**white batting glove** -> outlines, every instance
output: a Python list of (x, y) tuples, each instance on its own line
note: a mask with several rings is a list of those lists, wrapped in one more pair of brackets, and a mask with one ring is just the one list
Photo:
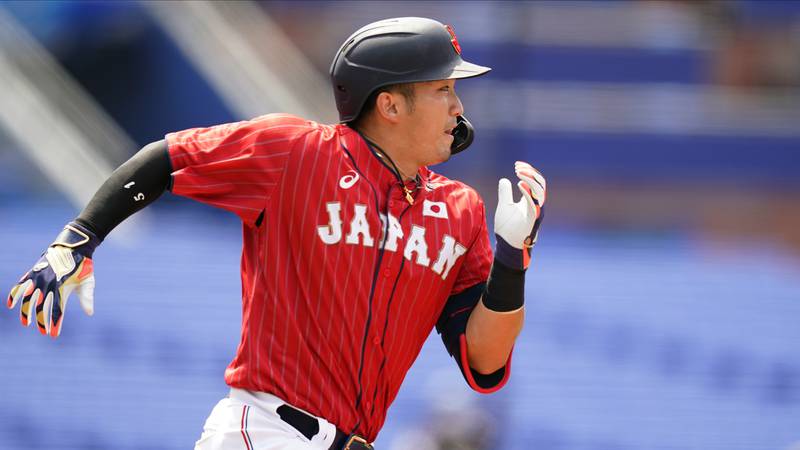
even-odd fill
[(543, 217), (543, 208), (546, 198), (546, 180), (539, 172), (528, 163), (517, 161), (515, 165), (515, 172), (520, 181), (516, 184), (523, 198), (514, 203), (511, 182), (504, 177), (498, 183), (498, 203), (495, 215), (494, 228), (497, 239), (496, 259), (509, 267), (524, 270), (529, 266), (531, 249), (537, 241), (539, 228)]

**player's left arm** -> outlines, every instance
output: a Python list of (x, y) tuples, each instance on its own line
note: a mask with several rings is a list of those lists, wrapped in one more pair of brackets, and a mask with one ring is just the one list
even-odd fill
[(466, 328), (467, 354), (467, 359), (470, 367), (482, 375), (489, 375), (503, 368), (507, 362), (516, 339), (523, 327), (524, 315), (524, 306), (509, 312), (499, 312), (488, 309), (482, 299), (471, 312)]
[(468, 320), (466, 329), (467, 359), (471, 368), (483, 375), (492, 374), (504, 367), (523, 325), (524, 315), (524, 287), (525, 273), (530, 263), (531, 251), (537, 239), (542, 217), (546, 194), (546, 181), (539, 172), (527, 163), (517, 162), (514, 168), (519, 181), (517, 185), (522, 195), (520, 201), (514, 203), (511, 182), (504, 178), (499, 181), (498, 192), (498, 204), (495, 216), (496, 250), (491, 272), (480, 301), (472, 311)]
[(436, 328), (448, 352), (454, 358), (469, 386), (480, 393), (491, 393), (503, 387), (510, 376), (512, 347), (521, 329), (524, 316), (524, 276), (530, 261), (530, 254), (537, 237), (542, 218), (545, 195), (545, 181), (540, 173), (527, 164), (518, 162), (515, 168), (520, 181), (518, 185), (523, 198), (514, 203), (511, 184), (507, 179), (500, 180), (498, 208), (495, 215), (496, 248), (494, 261), (484, 220), (470, 249), (454, 288), (437, 321)]

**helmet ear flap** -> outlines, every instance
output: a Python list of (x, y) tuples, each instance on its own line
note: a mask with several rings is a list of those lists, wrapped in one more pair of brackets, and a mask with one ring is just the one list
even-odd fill
[(452, 133), (454, 139), (451, 145), (451, 154), (459, 153), (469, 147), (473, 141), (474, 137), (474, 129), (471, 123), (463, 115), (457, 116), (457, 124)]

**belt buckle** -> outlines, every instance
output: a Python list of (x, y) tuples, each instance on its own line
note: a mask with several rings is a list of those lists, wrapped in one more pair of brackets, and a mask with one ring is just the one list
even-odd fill
[(342, 450), (373, 450), (373, 448), (363, 437), (353, 434), (348, 437), (348, 438)]

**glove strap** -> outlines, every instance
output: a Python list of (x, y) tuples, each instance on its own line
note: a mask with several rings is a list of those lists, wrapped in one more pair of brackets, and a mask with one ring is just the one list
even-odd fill
[(94, 251), (101, 242), (99, 238), (92, 232), (85, 227), (73, 221), (68, 223), (50, 246), (61, 246), (69, 248), (79, 253), (85, 257), (91, 258)]
[(530, 261), (530, 257), (531, 247), (525, 245), (522, 249), (514, 247), (506, 241), (500, 236), (496, 234), (496, 239), (495, 260), (499, 261), (508, 268), (519, 270), (526, 270)]

